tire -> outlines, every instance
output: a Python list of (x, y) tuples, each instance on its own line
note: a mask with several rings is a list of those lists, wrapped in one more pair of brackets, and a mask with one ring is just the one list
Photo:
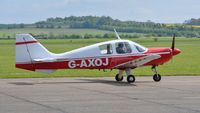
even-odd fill
[(160, 74), (156, 74), (153, 76), (153, 80), (156, 82), (159, 82), (161, 79), (161, 75)]
[(123, 76), (120, 77), (118, 73), (115, 77), (115, 80), (118, 81), (122, 81), (123, 80)]
[(135, 81), (135, 77), (132, 75), (128, 75), (127, 78), (127, 82), (130, 83), (134, 83)]

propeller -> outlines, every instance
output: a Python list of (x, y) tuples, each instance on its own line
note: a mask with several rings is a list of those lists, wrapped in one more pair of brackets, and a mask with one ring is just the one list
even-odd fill
[(178, 49), (176, 48), (175, 47), (175, 39), (176, 35), (174, 33), (173, 36), (171, 49), (171, 56), (173, 60), (173, 56), (177, 55), (178, 54), (182, 52)]
[(173, 36), (171, 48), (171, 58), (172, 56), (171, 62), (173, 62), (173, 54), (175, 47), (175, 39), (176, 35), (174, 33)]
[(172, 46), (171, 45), (172, 53), (174, 51), (175, 47), (175, 39), (176, 35), (174, 33), (173, 35)]

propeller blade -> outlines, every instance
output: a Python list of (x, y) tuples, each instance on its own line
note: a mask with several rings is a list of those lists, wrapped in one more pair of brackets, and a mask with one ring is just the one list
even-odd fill
[(171, 49), (174, 50), (175, 46), (175, 37), (176, 37), (174, 33), (173, 36), (173, 37)]
[(172, 44), (171, 48), (172, 50), (171, 54), (172, 58), (171, 57), (171, 62), (173, 62), (173, 52), (175, 48), (175, 37), (176, 37), (174, 33), (173, 35)]

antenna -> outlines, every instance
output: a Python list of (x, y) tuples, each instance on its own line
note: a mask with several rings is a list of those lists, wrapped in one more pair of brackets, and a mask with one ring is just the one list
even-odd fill
[(119, 35), (115, 29), (114, 30), (115, 34), (118, 39), (121, 40), (120, 36)]

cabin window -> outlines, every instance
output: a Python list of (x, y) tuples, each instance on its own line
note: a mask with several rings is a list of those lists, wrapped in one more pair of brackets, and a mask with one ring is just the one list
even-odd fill
[(136, 45), (134, 45), (138, 51), (139, 52), (145, 52), (146, 50), (144, 47)]
[(107, 54), (112, 54), (113, 53), (112, 46), (111, 44), (106, 44), (99, 46), (100, 50), (100, 53), (104, 55)]
[(119, 42), (115, 44), (116, 48), (116, 52), (119, 54), (131, 53), (132, 51), (132, 50), (129, 43), (125, 42)]

